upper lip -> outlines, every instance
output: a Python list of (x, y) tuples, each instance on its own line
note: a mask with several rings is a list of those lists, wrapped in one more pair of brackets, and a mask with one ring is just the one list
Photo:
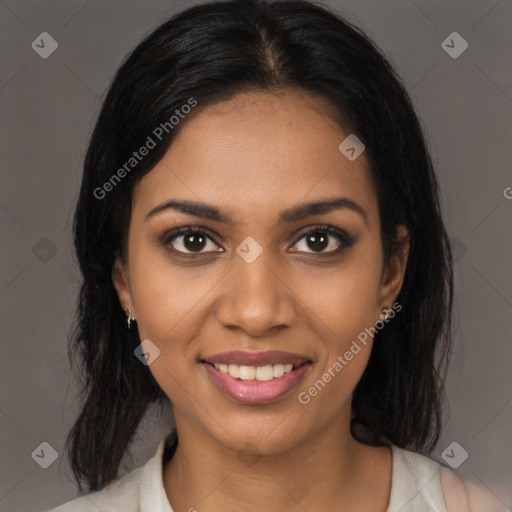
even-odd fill
[(291, 364), (295, 367), (301, 366), (304, 363), (310, 361), (308, 357), (293, 353), (273, 350), (272, 351), (258, 352), (234, 351), (226, 352), (217, 354), (203, 358), (202, 361), (208, 362), (214, 364), (233, 364), (245, 366), (259, 366), (281, 364)]

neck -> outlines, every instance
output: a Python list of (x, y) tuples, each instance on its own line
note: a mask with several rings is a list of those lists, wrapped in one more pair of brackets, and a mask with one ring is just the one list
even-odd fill
[(263, 510), (270, 512), (286, 510), (310, 511), (338, 510), (342, 503), (350, 511), (386, 511), (391, 483), (391, 451), (387, 448), (374, 448), (358, 442), (350, 435), (349, 422), (342, 418), (322, 431), (316, 433), (291, 450), (267, 455), (251, 452), (249, 446), (246, 454), (226, 448), (195, 425), (175, 418), (179, 441), (175, 454), (164, 469), (164, 485), (169, 501), (175, 511), (196, 510), (200, 512), (223, 510)]

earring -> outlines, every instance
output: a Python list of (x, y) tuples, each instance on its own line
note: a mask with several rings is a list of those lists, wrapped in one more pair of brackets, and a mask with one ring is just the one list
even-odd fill
[[(132, 321), (136, 321), (135, 317), (132, 317), (132, 310), (130, 309), (127, 319), (127, 325), (129, 330), (131, 327), (131, 325), (130, 325)], [(124, 309), (125, 314), (127, 311), (127, 309)]]
[(385, 307), (381, 309), (381, 310), (384, 316), (383, 320), (387, 320), (391, 315), (391, 313), (392, 309), (388, 307)]

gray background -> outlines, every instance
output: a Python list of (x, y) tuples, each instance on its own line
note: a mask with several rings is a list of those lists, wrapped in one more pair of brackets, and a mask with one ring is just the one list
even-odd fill
[[(1, 239), (0, 266), (0, 305), (3, 356), (0, 361), (0, 511), (42, 511), (77, 496), (62, 444), (77, 412), (75, 397), (77, 388), (68, 367), (66, 342), (73, 315), (79, 279), (71, 254), (70, 222), (87, 140), (109, 81), (124, 56), (160, 21), (193, 2), (94, 0), (0, 0), (0, 145), (1, 163), (0, 212)], [(511, 308), (512, 304), (511, 235), (512, 189), (511, 156), (512, 136), (511, 1), (354, 1), (331, 0), (341, 13), (364, 28), (384, 50), (401, 74), (427, 130), (442, 189), (444, 213), (451, 237), (456, 239), (456, 344), (447, 386), (450, 408), (442, 438), (432, 456), (440, 461), (443, 450), (455, 440), (470, 454), (458, 471), (481, 481), (509, 507), (512, 502), (512, 379)], [(165, 420), (150, 415), (141, 429), (139, 441), (121, 474), (143, 464), (152, 454), (166, 427)], [(59, 47), (48, 59), (42, 59), (30, 45), (45, 30), (57, 40)], [(57, 461), (44, 470), (30, 456), (43, 441), (49, 443), (59, 454)], [(455, 30), (469, 43), (469, 48), (455, 60), (440, 45)]]

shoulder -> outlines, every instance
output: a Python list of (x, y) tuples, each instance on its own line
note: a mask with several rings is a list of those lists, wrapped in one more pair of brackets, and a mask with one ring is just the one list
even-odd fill
[(414, 512), (428, 510), (433, 510), (437, 512), (447, 512), (440, 483), (440, 463), (426, 456), (392, 445), (392, 481), (389, 507), (387, 512)]
[(504, 505), (481, 486), (464, 478), (454, 471), (429, 457), (393, 446), (393, 471), (391, 496), (389, 512), (397, 510), (414, 512), (426, 510), (433, 510), (441, 512), (504, 512), (508, 510)]
[(125, 512), (138, 512), (139, 507), (140, 487), (141, 476), (143, 468), (137, 468), (119, 479), (111, 483), (99, 491), (94, 492), (78, 497), (51, 510), (48, 512), (98, 512), (99, 509), (103, 512), (117, 512), (122, 509)]
[(162, 465), (164, 456), (171, 457), (176, 446), (177, 440), (176, 430), (172, 429), (161, 440), (153, 456), (141, 467), (135, 469), (121, 478), (110, 483), (102, 489), (79, 497), (49, 511), (50, 512), (137, 512), (141, 511), (148, 512), (173, 512), (166, 496), (162, 478)]
[(477, 483), (461, 476), (441, 465), (440, 470), (440, 481), (448, 512), (506, 512), (510, 510), (485, 488)]

